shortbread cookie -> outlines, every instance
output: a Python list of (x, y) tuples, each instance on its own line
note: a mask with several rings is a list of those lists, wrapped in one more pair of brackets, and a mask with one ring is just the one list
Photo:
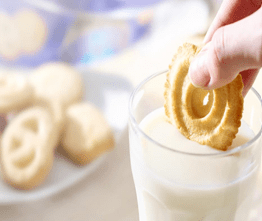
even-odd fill
[(54, 125), (54, 131), (53, 129), (54, 137), (56, 137), (57, 138), (55, 142), (54, 148), (56, 148), (58, 145), (61, 139), (61, 135), (63, 130), (65, 118), (65, 109), (62, 104), (54, 99), (49, 99), (51, 100), (44, 100), (40, 101), (40, 99), (38, 102), (34, 103), (34, 106), (39, 106), (45, 108), (49, 113), (52, 119), (52, 121)]
[(76, 104), (69, 107), (66, 112), (66, 117), (64, 133), (62, 139), (62, 145), (64, 149), (68, 155), (75, 163), (80, 164), (86, 164), (90, 162), (106, 151), (111, 150), (114, 146), (114, 137), (111, 129), (109, 125), (105, 119), (102, 113), (94, 106), (91, 103), (84, 102)]
[(16, 24), (13, 18), (7, 14), (2, 12), (0, 12), (0, 57), (4, 58), (6, 60), (14, 60), (19, 56), (22, 51), (21, 46), (21, 42), (19, 29), (18, 24)]
[(48, 32), (45, 21), (36, 12), (32, 10), (26, 9), (27, 10), (22, 10), (17, 12), (14, 17), (14, 21), (17, 26), (18, 27), (19, 27), (20, 36), (22, 44), (21, 44), (23, 52), (23, 53), (28, 54), (34, 54), (40, 50), (45, 43), (47, 38)]
[(5, 114), (0, 114), (0, 134), (2, 134), (4, 130), (7, 125), (7, 121), (8, 123), (7, 118)]
[[(165, 111), (170, 123), (175, 124), (182, 134), (189, 139), (204, 145), (208, 145), (216, 149), (225, 150), (231, 145), (233, 140), (236, 136), (238, 129), (241, 125), (241, 121), (243, 109), (243, 99), (242, 94), (243, 84), (241, 75), (239, 75), (229, 84), (223, 87), (209, 91), (194, 87), (189, 78), (188, 71), (190, 63), (200, 50), (200, 48), (192, 44), (187, 43), (179, 48), (173, 59), (173, 61), (167, 74), (167, 78), (165, 86)], [(204, 100), (206, 96), (207, 102), (205, 105)]]
[(32, 86), (28, 82), (26, 77), (22, 75), (7, 73), (3, 74), (0, 74), (0, 113), (7, 113), (12, 111), (16, 111), (24, 108), (31, 104), (33, 99), (33, 90)]
[(1, 161), (3, 176), (6, 182), (19, 189), (30, 189), (35, 187), (44, 181), (46, 177), (49, 173), (52, 167), (54, 156), (54, 142), (56, 139), (53, 132), (53, 124), (50, 115), (46, 109), (41, 107), (33, 107), (31, 108), (19, 113), (7, 126), (2, 136), (1, 147)]
[(48, 63), (41, 66), (34, 71), (30, 77), (30, 81), (33, 86), (35, 90), (35, 101), (47, 100), (51, 100), (53, 99), (59, 102), (66, 107), (74, 103), (81, 101), (84, 91), (84, 85), (81, 77), (79, 73), (72, 67), (64, 63), (56, 62), (58, 63)]

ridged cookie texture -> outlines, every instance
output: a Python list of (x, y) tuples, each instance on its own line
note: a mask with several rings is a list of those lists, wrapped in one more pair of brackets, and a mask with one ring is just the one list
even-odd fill
[(239, 75), (230, 83), (220, 88), (212, 90), (206, 90), (195, 87), (191, 82), (188, 75), (189, 66), (194, 57), (200, 52), (201, 48), (193, 44), (185, 43), (184, 45), (179, 47), (178, 50), (174, 56), (166, 77), (165, 90), (164, 94), (165, 98), (165, 112), (169, 122), (177, 127), (184, 136), (193, 141), (221, 150), (227, 150), (227, 148), (231, 146), (233, 140), (238, 132), (238, 129), (241, 125), (241, 121), (243, 109), (243, 102), (244, 102), (242, 94), (243, 84), (241, 75)]

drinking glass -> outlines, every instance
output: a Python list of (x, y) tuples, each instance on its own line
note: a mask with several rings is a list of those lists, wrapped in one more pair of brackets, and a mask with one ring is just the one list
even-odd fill
[(166, 72), (162, 72), (151, 76), (144, 80), (134, 91), (131, 96), (129, 106), (129, 134), (131, 165), (133, 177), (135, 185), (137, 197), (140, 221), (247, 221), (252, 204), (259, 170), (260, 170), (261, 146), (261, 128), (262, 116), (261, 99), (255, 89), (251, 88), (244, 100), (244, 106), (243, 119), (254, 134), (252, 138), (242, 145), (226, 151), (218, 151), (210, 153), (190, 153), (177, 150), (176, 146), (179, 146), (179, 141), (175, 143), (172, 149), (154, 140), (154, 137), (150, 137), (140, 128), (140, 122), (150, 113), (155, 110), (164, 106), (164, 86), (166, 78)]

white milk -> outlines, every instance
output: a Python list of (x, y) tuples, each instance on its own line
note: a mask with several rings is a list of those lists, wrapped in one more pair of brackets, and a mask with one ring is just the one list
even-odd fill
[[(158, 146), (144, 138), (139, 140), (132, 137), (132, 133), (130, 138), (131, 152), (131, 161), (133, 174), (137, 193), (140, 216), (140, 221), (247, 221), (248, 211), (251, 204), (254, 186), (258, 169), (251, 159), (255, 157), (252, 148), (231, 155), (223, 156), (196, 156), (188, 154), (174, 152)], [(164, 109), (161, 108), (149, 114), (140, 124), (140, 128), (150, 137), (161, 144), (175, 150), (189, 153), (214, 154), (223, 152), (186, 139), (176, 128), (165, 121)], [(254, 134), (243, 121), (242, 125), (236, 138), (233, 143), (232, 147), (236, 147), (247, 142), (254, 137)]]

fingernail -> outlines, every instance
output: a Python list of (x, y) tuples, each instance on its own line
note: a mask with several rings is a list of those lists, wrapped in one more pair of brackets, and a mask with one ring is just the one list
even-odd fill
[(188, 73), (191, 80), (192, 84), (196, 87), (204, 88), (207, 87), (210, 81), (210, 76), (207, 67), (207, 53), (205, 52), (201, 52), (191, 63), (189, 69), (189, 73)]

